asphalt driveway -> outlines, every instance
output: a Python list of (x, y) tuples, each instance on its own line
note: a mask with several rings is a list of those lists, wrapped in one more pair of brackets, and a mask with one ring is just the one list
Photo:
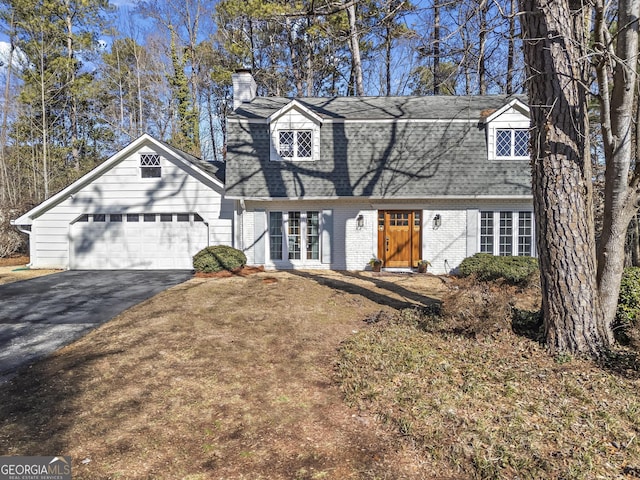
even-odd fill
[(4, 285), (0, 285), (0, 383), (8, 378), (19, 368), (58, 349), (129, 308), (159, 293), (192, 277), (192, 271), (66, 271), (54, 274)]

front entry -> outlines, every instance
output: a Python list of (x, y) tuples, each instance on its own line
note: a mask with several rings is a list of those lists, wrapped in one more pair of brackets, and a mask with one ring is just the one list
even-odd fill
[(421, 211), (403, 210), (379, 210), (378, 215), (378, 255), (383, 261), (384, 267), (397, 268), (415, 267), (420, 259), (421, 243)]

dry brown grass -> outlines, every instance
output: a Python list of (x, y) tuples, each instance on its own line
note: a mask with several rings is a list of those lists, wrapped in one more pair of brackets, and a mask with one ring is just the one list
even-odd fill
[(29, 256), (11, 256), (13, 257), (0, 258), (0, 285), (13, 282), (55, 273), (61, 270), (41, 269), (32, 270), (25, 267), (29, 262)]
[(509, 286), (462, 281), (452, 283), (452, 290), (445, 295), (442, 318), (433, 318), (414, 311), (405, 311), (351, 337), (341, 348), (339, 366), (342, 388), (352, 406), (379, 417), (420, 448), (424, 459), (435, 466), (436, 473), (460, 479), (613, 479), (636, 478), (640, 473), (640, 413), (638, 360), (629, 351), (601, 365), (566, 357), (551, 358), (541, 345), (529, 338), (516, 335), (512, 330), (510, 304), (536, 304), (536, 291), (516, 290)]
[(263, 273), (244, 278), (195, 279), (171, 289), (131, 309), (74, 344), (28, 369), (0, 390), (0, 451), (7, 455), (72, 455), (75, 479), (135, 478), (198, 479), (405, 479), (433, 478), (431, 465), (423, 462), (410, 444), (405, 443), (366, 414), (359, 414), (345, 405), (333, 375), (338, 344), (365, 326), (361, 320), (381, 310), (392, 311), (389, 305), (428, 304), (433, 300), (426, 295), (441, 287), (438, 280), (426, 276), (410, 277), (309, 274)]

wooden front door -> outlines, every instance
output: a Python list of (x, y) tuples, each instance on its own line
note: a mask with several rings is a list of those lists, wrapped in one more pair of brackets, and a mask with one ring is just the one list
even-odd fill
[(380, 210), (379, 214), (378, 227), (378, 255), (384, 262), (384, 267), (414, 267), (420, 258), (421, 234), (421, 211), (401, 210)]

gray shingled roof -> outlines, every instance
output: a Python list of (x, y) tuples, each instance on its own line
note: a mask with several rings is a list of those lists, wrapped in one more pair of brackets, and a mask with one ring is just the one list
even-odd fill
[[(297, 101), (327, 121), (321, 125), (320, 161), (311, 162), (270, 162), (269, 125), (264, 120), (290, 102), (289, 98), (259, 98), (241, 105), (230, 117), (227, 144), (226, 191), (228, 196), (249, 198), (322, 197), (423, 198), (449, 196), (518, 196), (531, 194), (530, 166), (527, 161), (489, 161), (487, 157), (487, 142), (483, 118), (506, 104), (514, 97), (500, 96), (435, 97), (374, 97), (302, 98)], [(410, 119), (435, 121), (406, 122)], [(352, 120), (367, 119), (362, 124)], [(237, 122), (243, 119), (254, 120), (249, 122)]]
[(173, 152), (176, 156), (181, 157), (185, 160), (213, 176), (223, 183), (225, 182), (225, 165), (223, 162), (213, 161), (205, 161), (186, 152), (163, 141), (155, 139), (168, 149)]

